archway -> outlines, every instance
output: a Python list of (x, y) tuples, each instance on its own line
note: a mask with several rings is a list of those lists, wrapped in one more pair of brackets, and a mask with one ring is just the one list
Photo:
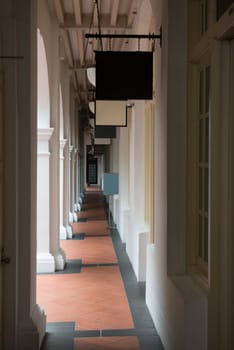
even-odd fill
[(38, 123), (38, 133), (37, 156), (37, 272), (55, 272), (55, 261), (53, 256), (50, 252), (50, 209), (49, 205), (50, 187), (50, 178), (49, 180), (50, 173), (49, 164), (50, 160), (49, 143), (53, 132), (53, 128), (50, 128), (50, 105), (49, 82), (47, 61), (44, 41), (39, 29), (38, 30), (38, 52), (37, 56), (38, 60), (37, 65), (37, 71), (38, 77), (37, 81), (38, 85), (38, 105), (37, 109), (38, 117), (37, 121)]
[[(65, 139), (64, 138), (64, 114), (63, 101), (61, 85), (60, 84), (59, 91), (59, 110), (60, 130), (60, 134), (59, 132), (60, 138), (60, 162), (59, 166), (60, 176), (60, 239), (66, 239), (68, 234), (65, 226), (66, 222), (64, 217), (66, 214), (66, 208), (64, 205), (64, 148), (66, 144), (67, 140)], [(64, 211), (65, 211), (65, 215), (64, 216)]]

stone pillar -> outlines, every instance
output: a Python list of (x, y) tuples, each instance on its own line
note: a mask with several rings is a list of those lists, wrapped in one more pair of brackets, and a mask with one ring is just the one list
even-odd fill
[(78, 148), (74, 148), (73, 153), (74, 172), (74, 177), (73, 175), (74, 181), (74, 189), (73, 206), (73, 211), (74, 209), (74, 208), (78, 202), (78, 158), (79, 154), (78, 152)]
[(50, 252), (50, 161), (49, 142), (51, 138), (54, 128), (45, 128), (43, 129), (38, 129), (38, 156), (37, 173), (38, 171), (37, 180), (37, 272), (41, 273), (44, 272), (55, 272), (55, 261), (53, 256)]
[(66, 144), (67, 140), (65, 139), (61, 139), (60, 142), (60, 239), (67, 239), (67, 231), (65, 226), (67, 223), (68, 222), (64, 221), (64, 207), (65, 197), (64, 192), (65, 194), (64, 182), (65, 184), (64, 177), (64, 148)]
[(72, 145), (71, 144), (69, 149), (70, 153), (70, 158), (69, 156), (70, 162), (70, 187), (69, 208), (69, 212), (73, 214), (74, 204), (74, 146)]
[(71, 192), (71, 209), (73, 217), (73, 221), (77, 221), (77, 216), (76, 209), (77, 211), (76, 205), (78, 201), (77, 187), (78, 169), (78, 162), (77, 158), (78, 154), (78, 149), (75, 147), (73, 147), (71, 154), (71, 169), (72, 173)]
[(69, 207), (70, 189), (70, 156), (69, 145), (69, 141), (67, 141), (64, 147), (64, 194), (63, 213), (63, 221), (66, 228), (67, 236), (67, 238), (72, 238), (72, 229), (70, 225), (69, 224), (69, 213), (70, 205)]
[[(55, 261), (55, 270), (63, 270), (65, 263), (65, 253), (60, 246), (59, 235), (60, 237), (60, 199), (59, 195), (60, 185), (60, 162), (59, 141), (58, 130), (55, 128), (53, 135), (51, 139), (51, 146), (50, 169), (50, 250), (54, 257)], [(56, 122), (54, 125), (56, 126)]]

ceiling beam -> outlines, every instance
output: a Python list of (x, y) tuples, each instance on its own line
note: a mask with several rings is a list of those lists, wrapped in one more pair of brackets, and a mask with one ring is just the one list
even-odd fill
[(100, 41), (101, 39), (96, 40), (96, 39), (93, 40), (92, 38), (92, 51), (94, 52), (98, 50), (100, 50)]
[(73, 83), (74, 89), (77, 90), (77, 82), (75, 74), (72, 74), (71, 78)]
[(116, 24), (117, 19), (118, 15), (119, 5), (120, 1), (118, 0), (113, 0), (112, 3), (112, 5), (110, 17), (110, 24), (111, 26), (115, 26)]
[(84, 53), (84, 49), (83, 34), (81, 30), (77, 31), (76, 32), (77, 39), (78, 51), (79, 61), (81, 66), (86, 62), (84, 62), (85, 60)]
[(71, 46), (70, 42), (69, 33), (67, 31), (63, 31), (63, 39), (65, 51), (69, 66), (72, 67), (73, 65), (73, 59)]
[(56, 15), (60, 24), (64, 25), (64, 14), (61, 2), (61, 0), (54, 0), (54, 4)]
[[(102, 14), (101, 25), (101, 29), (104, 30), (122, 30), (131, 29), (131, 26), (126, 26), (128, 19), (127, 15), (119, 15), (117, 16), (115, 24), (113, 25), (110, 24), (110, 16), (106, 14)], [(75, 16), (72, 14), (65, 14), (64, 17), (64, 24), (60, 24), (61, 27), (65, 29), (81, 29), (89, 31), (88, 30), (90, 29), (91, 15), (83, 15), (82, 18), (82, 23), (81, 25), (77, 25)], [(98, 24), (93, 23), (92, 28), (93, 30), (98, 31)]]
[(82, 12), (80, 0), (73, 0), (73, 4), (75, 17), (75, 21), (77, 26), (81, 26), (82, 24)]
[(130, 26), (133, 24), (135, 16), (137, 12), (137, 2), (136, 0), (132, 0), (130, 6), (128, 13), (127, 25)]
[(126, 50), (127, 52), (128, 49), (129, 39), (123, 39), (121, 44), (120, 51), (125, 51)]
[(85, 70), (90, 67), (94, 67), (95, 66), (93, 62), (94, 61), (89, 60), (91, 61), (87, 61), (86, 59), (86, 65), (84, 66), (85, 65), (80, 65), (80, 63), (76, 61), (74, 64), (74, 66), (69, 68), (71, 71), (76, 71)]
[(94, 11), (93, 24), (93, 25), (98, 26), (98, 8), (99, 10), (100, 17), (102, 17), (101, 14), (101, 1), (99, 0), (97, 0), (96, 3)]

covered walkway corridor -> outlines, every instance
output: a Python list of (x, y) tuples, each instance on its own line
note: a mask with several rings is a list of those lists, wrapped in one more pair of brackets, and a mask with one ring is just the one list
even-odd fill
[[(0, 0), (0, 350), (49, 350), (61, 348), (78, 350), (90, 346), (109, 347), (108, 341), (126, 348), (178, 350), (234, 350), (234, 214), (234, 125), (233, 121), (234, 109), (234, 4), (231, 0)], [(117, 180), (114, 191), (104, 193), (106, 175)], [(101, 189), (108, 203), (103, 208)], [(114, 228), (109, 228), (108, 207)], [(109, 57), (115, 63), (109, 67)]]
[(62, 241), (61, 245), (66, 254), (67, 262), (64, 271), (51, 274), (38, 274), (38, 303), (45, 308), (47, 315), (47, 333), (41, 350), (89, 350), (93, 349), (124, 350), (162, 350), (163, 348), (145, 303), (145, 283), (137, 281), (126, 253), (125, 248), (112, 221), (108, 223), (108, 213), (104, 210), (106, 206), (103, 194), (97, 186), (92, 186), (87, 188), (78, 216), (80, 221), (73, 224), (73, 235), (71, 239)]

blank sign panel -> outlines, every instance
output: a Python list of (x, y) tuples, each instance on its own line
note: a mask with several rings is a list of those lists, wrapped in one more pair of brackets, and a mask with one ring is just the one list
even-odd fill
[(127, 124), (126, 111), (126, 106), (127, 102), (125, 101), (112, 101), (96, 100), (95, 117), (95, 125), (106, 126), (126, 126)]

